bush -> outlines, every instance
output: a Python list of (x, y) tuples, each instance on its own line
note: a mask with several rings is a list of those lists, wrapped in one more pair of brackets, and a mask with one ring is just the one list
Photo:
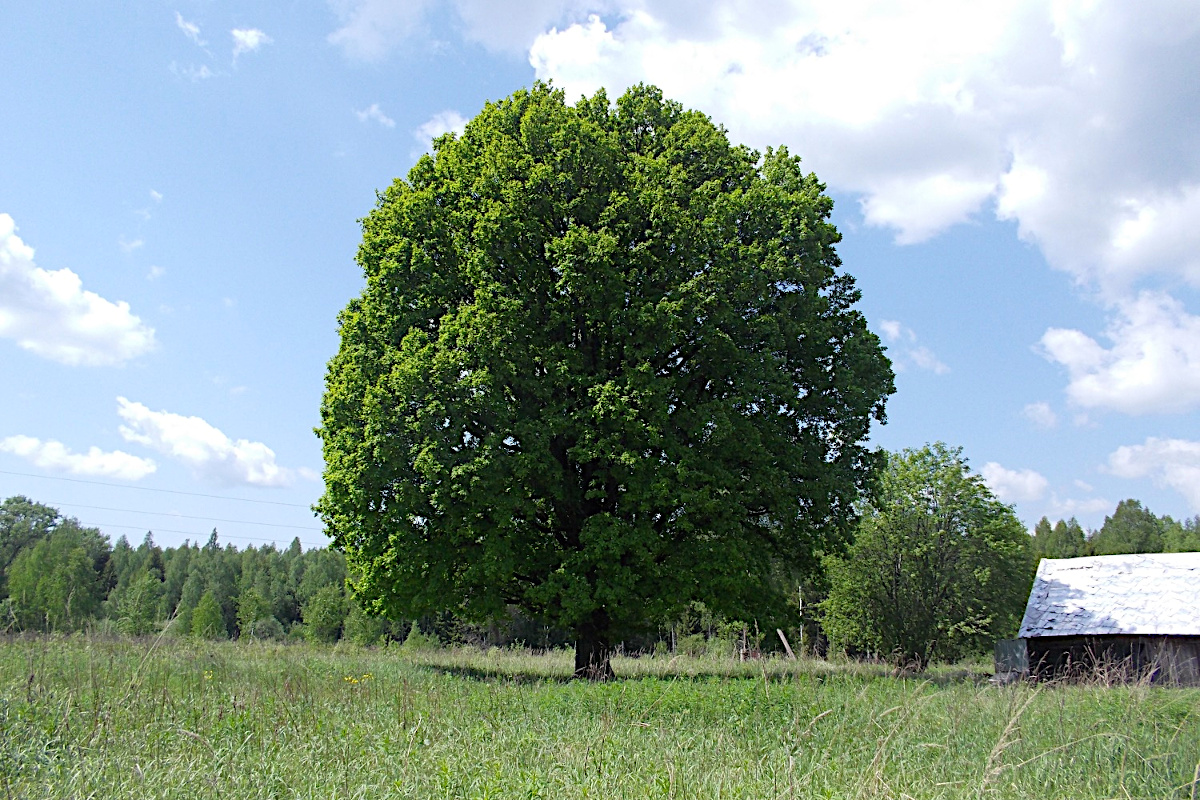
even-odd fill
[(980, 477), (971, 473), (960, 451), (940, 443), (890, 455), (878, 494), (864, 511), (857, 536), (846, 557), (827, 559), (831, 587), (828, 599), (822, 603), (825, 630), (836, 645), (859, 653), (871, 651), (898, 665), (922, 669), (933, 660), (953, 660), (990, 649), (995, 640), (1015, 634), (1031, 584), (1033, 568), (1031, 539), (1011, 508), (997, 501)]
[(212, 640), (228, 638), (228, 633), (220, 605), (212, 591), (207, 591), (201, 598), (191, 617), (191, 633), (196, 638)]
[(439, 639), (435, 636), (422, 633), (418, 625), (414, 622), (411, 626), (409, 632), (402, 645), (402, 649), (408, 651), (423, 651), (440, 649), (442, 645)]
[(282, 624), (274, 617), (256, 619), (248, 628), (243, 630), (242, 635), (252, 640), (269, 641), (282, 640), (286, 635)]
[(368, 615), (359, 604), (352, 602), (344, 623), (343, 638), (355, 644), (362, 646), (372, 646), (380, 644), (386, 640), (391, 626), (388, 620), (375, 616)]
[(336, 585), (325, 585), (316, 590), (302, 607), (302, 617), (307, 638), (312, 641), (326, 643), (335, 643), (340, 638), (347, 613), (347, 604), (343, 589)]

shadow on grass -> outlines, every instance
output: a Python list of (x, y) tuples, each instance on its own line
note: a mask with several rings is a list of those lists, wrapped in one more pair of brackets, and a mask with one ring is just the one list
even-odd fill
[[(878, 662), (830, 661), (808, 658), (793, 662), (776, 659), (757, 661), (739, 661), (678, 656), (668, 659), (649, 657), (639, 658), (621, 657), (614, 660), (615, 683), (656, 680), (709, 684), (714, 681), (764, 681), (778, 685), (798, 680), (821, 682), (828, 680), (892, 681), (925, 683), (941, 688), (956, 685), (981, 685), (987, 683), (991, 674), (969, 666), (938, 666), (921, 673), (897, 673), (891, 666)], [(475, 681), (512, 683), (517, 685), (566, 684), (577, 680), (571, 674), (570, 653), (539, 654), (458, 649), (412, 653), (407, 659), (414, 666), (437, 673)]]

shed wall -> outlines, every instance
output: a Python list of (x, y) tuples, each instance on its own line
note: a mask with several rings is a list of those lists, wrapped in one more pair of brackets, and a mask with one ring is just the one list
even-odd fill
[(1147, 679), (1156, 684), (1183, 686), (1200, 686), (1200, 636), (1120, 636), (1088, 636), (1032, 637), (1026, 640), (1030, 673), (1039, 679), (1068, 678), (1095, 678), (1118, 681)]

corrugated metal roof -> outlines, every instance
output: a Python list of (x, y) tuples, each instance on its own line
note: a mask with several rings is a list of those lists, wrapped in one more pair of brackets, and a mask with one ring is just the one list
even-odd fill
[(1066, 559), (1044, 559), (1040, 563), (1019, 633), (1020, 638), (1093, 635), (1200, 635), (1200, 553), (1172, 553), (1101, 556)]

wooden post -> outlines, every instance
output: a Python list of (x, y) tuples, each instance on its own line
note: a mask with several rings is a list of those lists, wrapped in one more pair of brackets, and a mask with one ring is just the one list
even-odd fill
[(787, 639), (782, 630), (777, 628), (777, 633), (782, 642), (787, 654), (788, 658), (792, 660), (796, 658), (789, 644)]

